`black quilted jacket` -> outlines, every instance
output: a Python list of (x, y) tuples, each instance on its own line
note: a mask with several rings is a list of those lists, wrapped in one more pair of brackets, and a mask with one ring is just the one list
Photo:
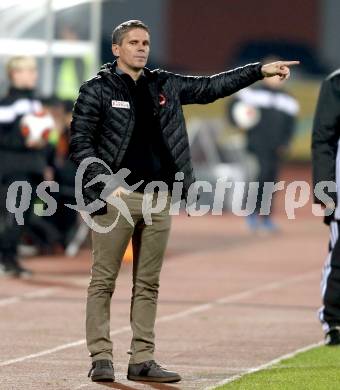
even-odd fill
[[(312, 156), (313, 178), (313, 186), (314, 190), (318, 183), (323, 181), (336, 182), (337, 172), (337, 166), (338, 144), (340, 136), (340, 70), (337, 70), (327, 77), (323, 82), (321, 87), (314, 119), (312, 135)], [(325, 188), (324, 192), (337, 204), (337, 193)], [(324, 203), (319, 197), (314, 196), (315, 203)]]
[[(87, 157), (96, 157), (102, 160), (115, 172), (122, 168), (120, 165), (129, 143), (134, 126), (134, 109), (127, 86), (119, 75), (115, 71), (116, 63), (103, 65), (97, 76), (87, 81), (81, 86), (79, 95), (74, 107), (71, 129), (71, 159), (78, 164)], [(150, 78), (149, 89), (154, 102), (154, 113), (158, 118), (166, 146), (168, 147), (178, 172), (184, 172), (184, 188), (183, 195), (185, 199), (189, 187), (195, 180), (191, 161), (189, 145), (182, 105), (189, 104), (206, 104), (234, 93), (262, 78), (261, 63), (254, 63), (226, 72), (207, 77), (184, 76), (157, 69), (152, 72), (145, 68), (145, 75)], [(84, 201), (88, 204), (99, 198), (100, 193), (104, 187), (104, 183), (98, 183), (90, 187), (83, 188)], [(110, 174), (102, 164), (93, 163), (87, 169), (83, 183), (85, 184), (100, 174)], [(113, 107), (113, 101), (129, 102), (130, 108), (121, 108)], [(93, 214), (102, 214), (106, 212), (105, 207)]]
[[(336, 209), (329, 213), (324, 218), (324, 223), (329, 224), (333, 219), (338, 219), (339, 201), (339, 150), (340, 128), (340, 68), (327, 77), (322, 83), (320, 91), (313, 124), (312, 137), (312, 165), (314, 198), (314, 202), (325, 205), (332, 200), (336, 204)], [(321, 187), (321, 193), (315, 191), (318, 184), (323, 182), (333, 183), (324, 188)]]

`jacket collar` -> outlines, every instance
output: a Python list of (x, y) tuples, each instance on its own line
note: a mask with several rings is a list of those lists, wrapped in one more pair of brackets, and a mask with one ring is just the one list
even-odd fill
[[(117, 66), (117, 60), (113, 61), (115, 62), (103, 64), (98, 73), (99, 76), (109, 76), (115, 74), (119, 75), (123, 73)], [(151, 71), (146, 67), (143, 68), (143, 73), (145, 77), (147, 77), (150, 81), (156, 79), (157, 77), (157, 73), (153, 71)]]
[[(120, 81), (119, 85), (123, 91), (126, 87), (121, 78), (120, 75), (122, 72), (117, 71), (117, 61), (112, 62), (104, 64), (100, 69), (97, 76), (107, 77), (112, 83), (114, 78), (118, 78)], [(157, 81), (157, 75), (158, 75), (157, 71), (150, 71), (146, 66), (143, 69), (144, 76), (149, 80), (149, 88), (155, 107), (159, 107), (159, 87)]]
[(35, 91), (32, 89), (30, 89), (18, 88), (14, 86), (10, 86), (9, 90), (8, 91), (8, 96), (10, 96), (14, 98), (24, 98), (33, 99), (35, 96)]

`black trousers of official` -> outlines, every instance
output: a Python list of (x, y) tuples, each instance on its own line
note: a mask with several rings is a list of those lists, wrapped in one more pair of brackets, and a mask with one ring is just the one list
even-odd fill
[(329, 252), (324, 266), (321, 284), (321, 292), (323, 301), (323, 305), (319, 311), (319, 318), (322, 324), (323, 329), (326, 333), (332, 328), (340, 326), (340, 242), (339, 237), (340, 221), (332, 220), (329, 225), (330, 231)]
[[(15, 181), (26, 181), (31, 184), (33, 176), (20, 172), (7, 173), (0, 173), (0, 261), (7, 264), (16, 263), (17, 259), (17, 255), (18, 245), (20, 241), (24, 227), (23, 225), (19, 225), (15, 219), (15, 215), (7, 210), (6, 201), (14, 202), (17, 206), (22, 194), (17, 194), (17, 199), (6, 199), (10, 197), (8, 193), (9, 186)], [(24, 213), (24, 219), (26, 224), (28, 216), (31, 211), (31, 208)]]
[[(36, 193), (36, 186), (43, 180), (43, 176), (39, 174), (27, 174), (19, 172), (18, 173), (6, 174), (0, 174), (0, 261), (10, 264), (17, 262), (18, 248), (23, 231), (28, 229), (32, 236), (35, 236), (47, 243), (53, 243), (58, 241), (59, 235), (56, 228), (55, 228), (42, 217), (36, 216), (33, 212), (33, 206)], [(19, 225), (15, 219), (15, 215), (7, 210), (6, 205), (7, 192), (9, 187), (14, 181), (27, 181), (32, 187), (32, 197), (29, 209), (24, 212), (24, 225)], [(16, 201), (17, 205), (20, 200), (21, 194), (18, 194)], [(12, 203), (16, 200), (12, 199)]]

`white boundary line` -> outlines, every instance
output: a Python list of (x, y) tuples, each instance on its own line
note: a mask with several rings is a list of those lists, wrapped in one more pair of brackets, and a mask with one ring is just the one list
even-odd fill
[[(54, 348), (49, 349), (33, 354), (24, 356), (19, 358), (15, 358), (7, 361), (0, 362), (0, 367), (22, 362), (31, 359), (51, 354), (60, 351), (74, 347), (80, 346), (86, 344), (86, 339), (82, 339), (74, 342), (69, 343), (58, 346)], [(123, 333), (130, 330), (130, 326), (126, 326), (120, 328), (115, 331), (110, 332), (111, 336)]]
[(57, 290), (59, 290), (56, 288), (47, 288), (43, 289), (40, 289), (32, 292), (26, 293), (20, 296), (16, 296), (7, 298), (0, 299), (0, 307), (2, 306), (6, 306), (12, 304), (18, 303), (25, 300), (35, 298), (46, 297), (51, 295)]
[(212, 386), (204, 388), (204, 390), (212, 390), (216, 389), (216, 388), (235, 381), (248, 375), (268, 368), (277, 364), (284, 360), (291, 358), (302, 352), (306, 352), (316, 347), (323, 345), (322, 341), (309, 345), (296, 350), (290, 353), (281, 356), (261, 365), (257, 367), (252, 368), (240, 374), (234, 375), (219, 382)]
[(228, 296), (220, 298), (209, 303), (195, 306), (191, 308), (178, 313), (173, 314), (161, 317), (157, 321), (157, 323), (164, 322), (188, 316), (189, 315), (198, 313), (203, 312), (219, 305), (222, 305), (228, 303), (236, 302), (241, 300), (252, 296), (257, 293), (262, 292), (273, 290), (311, 278), (318, 274), (319, 277), (319, 271), (314, 271), (276, 282), (273, 282), (238, 293)]
[[(287, 286), (291, 284), (305, 280), (315, 276), (315, 275), (319, 275), (319, 271), (314, 271), (291, 277), (278, 282), (274, 282), (270, 283), (244, 291), (243, 292), (220, 298), (209, 303), (195, 306), (177, 313), (161, 317), (156, 320), (157, 323), (166, 322), (185, 317), (209, 310), (219, 305), (227, 303), (236, 302), (249, 297), (257, 293), (276, 289)], [(22, 362), (31, 359), (51, 354), (59, 351), (86, 344), (85, 338), (77, 341), (65, 344), (33, 354), (0, 362), (0, 367)], [(127, 332), (131, 330), (130, 326), (125, 326), (110, 332), (111, 336)]]

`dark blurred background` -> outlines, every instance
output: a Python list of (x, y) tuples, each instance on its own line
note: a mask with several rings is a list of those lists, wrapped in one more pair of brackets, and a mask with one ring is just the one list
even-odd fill
[[(260, 60), (270, 55), (291, 59), (299, 59), (301, 64), (294, 72), (291, 82), (287, 85), (298, 99), (301, 105), (299, 125), (290, 155), (296, 159), (305, 160), (309, 158), (308, 137), (320, 79), (325, 75), (340, 65), (339, 37), (340, 33), (340, 2), (336, 0), (286, 0), (282, 5), (268, 0), (256, 1), (248, 0), (232, 1), (216, 0), (209, 2), (202, 0), (129, 0), (89, 1), (39, 0), (31, 1), (3, 0), (0, 5), (0, 94), (4, 94), (7, 86), (5, 64), (9, 57), (24, 54), (35, 55), (39, 61), (39, 91), (44, 97), (55, 96), (65, 99), (76, 99), (80, 82), (93, 76), (102, 63), (112, 61), (111, 46), (111, 32), (114, 26), (128, 19), (140, 19), (149, 25), (152, 33), (152, 50), (148, 66), (152, 69), (161, 67), (171, 71), (195, 74), (210, 74), (250, 62)], [(189, 110), (185, 111), (189, 118), (201, 116), (200, 112)], [(204, 116), (219, 116), (216, 110), (212, 114), (210, 106)], [(72, 61), (76, 71), (72, 72)]]

